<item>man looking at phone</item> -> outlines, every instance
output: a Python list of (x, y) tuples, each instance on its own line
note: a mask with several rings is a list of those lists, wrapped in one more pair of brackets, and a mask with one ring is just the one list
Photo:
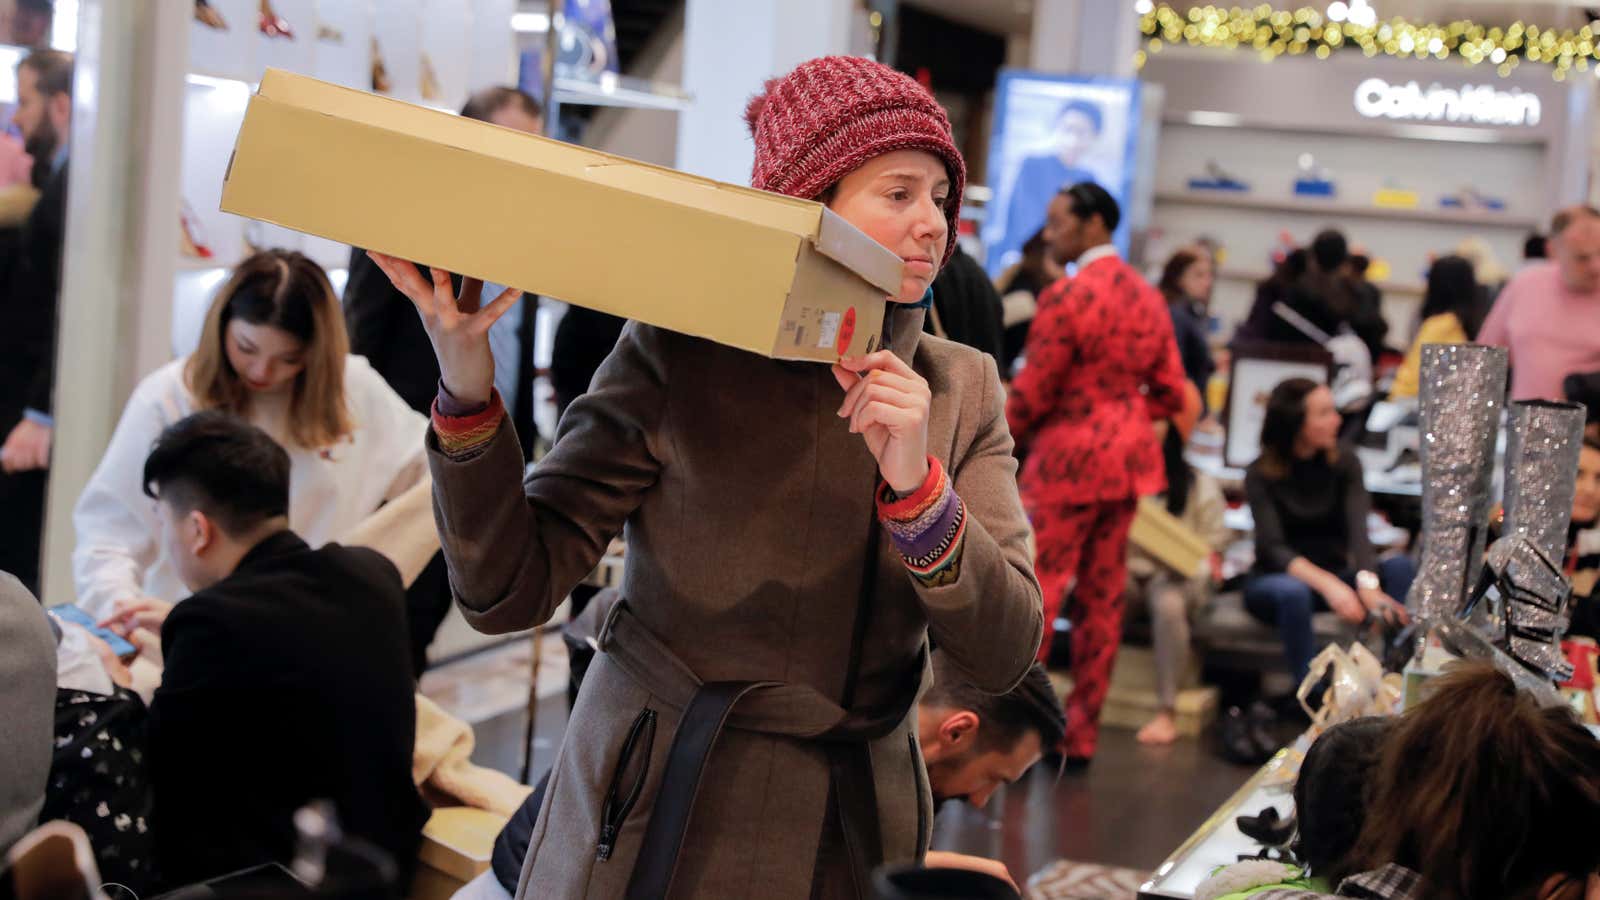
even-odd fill
[(415, 862), (426, 811), (411, 777), (415, 716), (402, 583), (396, 567), (373, 550), (329, 544), (314, 550), (288, 529), (289, 458), (264, 432), (226, 414), (204, 411), (179, 421), (162, 432), (144, 466), (144, 488), (157, 502), (163, 549), (194, 596), (175, 606), (152, 598), (119, 605), (110, 625), (122, 634), (158, 630), (165, 671), (149, 707), (148, 757), (157, 866), (169, 886), (180, 886), (270, 861), (289, 862), (295, 850), (294, 812), (314, 799), (332, 800), (345, 834), (363, 838), (391, 855), (401, 875), (403, 894)]

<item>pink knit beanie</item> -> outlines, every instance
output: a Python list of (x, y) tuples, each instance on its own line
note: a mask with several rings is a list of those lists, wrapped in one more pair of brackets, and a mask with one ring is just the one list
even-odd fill
[(767, 81), (764, 92), (750, 100), (745, 116), (756, 146), (751, 186), (811, 200), (872, 158), (888, 152), (907, 149), (927, 151), (944, 160), (952, 186), (944, 208), (950, 230), (943, 260), (953, 252), (966, 171), (963, 159), (953, 142), (947, 114), (926, 89), (908, 76), (864, 57), (830, 56), (807, 61), (783, 77)]

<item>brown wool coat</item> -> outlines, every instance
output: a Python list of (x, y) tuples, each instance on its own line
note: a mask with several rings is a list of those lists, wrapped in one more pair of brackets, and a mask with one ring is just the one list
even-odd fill
[[(524, 480), (515, 435), (503, 425), (484, 450), (467, 460), (450, 460), (429, 436), (435, 511), (454, 589), (464, 614), (478, 630), (505, 633), (545, 622), (565, 596), (595, 566), (613, 535), (625, 529), (629, 555), (621, 592), (637, 620), (681, 662), (661, 677), (639, 678), (619, 628), (616, 647), (598, 654), (586, 678), (538, 816), (518, 897), (621, 897), (654, 803), (683, 698), (670, 688), (675, 679), (780, 681), (838, 702), (843, 688), (870, 524), (877, 467), (860, 436), (835, 415), (844, 395), (827, 367), (779, 362), (631, 322), (589, 392), (566, 412), (554, 448)], [(1028, 552), (1029, 527), (1019, 502), (1003, 393), (992, 358), (954, 343), (920, 335), (923, 311), (908, 307), (893, 311), (891, 347), (931, 383), (930, 444), (969, 509), (961, 574), (953, 585), (925, 590), (906, 571), (885, 534), (878, 563), (875, 605), (862, 654), (858, 703), (908, 702), (911, 710), (895, 730), (871, 744), (884, 856), (908, 862), (925, 852), (931, 828), (930, 791), (916, 742), (915, 707), (903, 686), (929, 634), (979, 686), (1000, 693), (1017, 683), (1029, 665), (1042, 635), (1040, 593)], [(738, 707), (710, 757), (678, 864), (672, 894), (676, 897), (811, 897), (814, 874), (825, 896), (852, 896), (844, 855), (823, 841), (830, 773), (824, 752), (814, 742), (742, 726)], [(606, 796), (621, 767), (625, 785), (637, 777), (648, 748), (642, 791), (624, 819), (613, 851), (602, 861), (597, 852)], [(653, 710), (655, 730), (644, 729), (624, 760), (624, 746), (645, 710)]]

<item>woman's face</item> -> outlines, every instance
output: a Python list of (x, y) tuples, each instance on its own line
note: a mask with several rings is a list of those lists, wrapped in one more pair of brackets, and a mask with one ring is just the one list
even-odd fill
[(917, 150), (898, 150), (875, 157), (840, 180), (828, 205), (834, 212), (901, 257), (904, 262), (901, 290), (894, 300), (904, 303), (918, 303), (934, 280), (944, 254), (949, 229), (943, 208), (952, 188), (943, 162), (931, 153)]
[(1334, 404), (1330, 389), (1324, 386), (1319, 386), (1305, 397), (1305, 419), (1300, 432), (1301, 445), (1306, 449), (1314, 451), (1329, 451), (1336, 447), (1342, 418)]
[(226, 327), (224, 341), (228, 361), (241, 380), (252, 393), (271, 394), (289, 390), (294, 380), (304, 369), (304, 342), (276, 326), (248, 323), (235, 318)]
[(1204, 303), (1209, 302), (1214, 282), (1214, 271), (1212, 262), (1207, 256), (1201, 256), (1187, 267), (1178, 280), (1179, 287), (1184, 297)]
[(1585, 445), (1580, 453), (1572, 513), (1573, 522), (1586, 525), (1593, 523), (1600, 518), (1600, 450)]

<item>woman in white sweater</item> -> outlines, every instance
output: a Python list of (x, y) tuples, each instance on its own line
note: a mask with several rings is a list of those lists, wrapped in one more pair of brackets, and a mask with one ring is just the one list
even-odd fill
[(288, 451), (291, 461), (290, 527), (315, 547), (333, 541), (376, 548), (394, 562), (408, 585), (439, 549), (430, 503), (431, 482), (423, 450), (427, 420), (407, 406), (362, 357), (350, 356), (341, 307), (322, 268), (300, 253), (270, 249), (243, 261), (213, 301), (196, 351), (145, 376), (132, 394), (104, 456), (76, 506), (73, 564), (79, 604), (93, 615), (110, 618), (119, 601), (133, 602), (148, 597), (174, 603), (187, 595), (169, 561), (159, 552), (159, 521), (140, 481), (144, 460), (160, 430), (194, 411), (217, 408), (233, 412), (266, 431)]

